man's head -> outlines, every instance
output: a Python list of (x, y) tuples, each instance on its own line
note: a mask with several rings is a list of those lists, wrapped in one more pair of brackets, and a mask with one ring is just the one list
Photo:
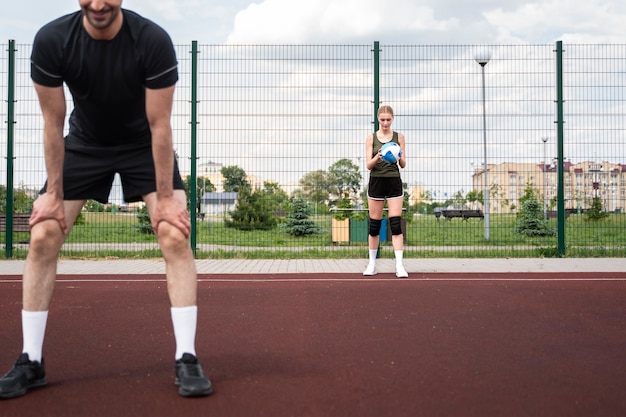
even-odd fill
[(121, 26), (123, 17), (121, 11), (122, 0), (78, 0), (83, 14), (83, 23), (88, 33), (95, 39), (112, 39), (117, 33)]

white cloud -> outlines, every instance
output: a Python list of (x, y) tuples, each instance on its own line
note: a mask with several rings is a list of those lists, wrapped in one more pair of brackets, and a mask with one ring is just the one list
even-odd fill
[(586, 43), (617, 43), (626, 41), (626, 35), (623, 30), (622, 23), (626, 18), (626, 11), (620, 3), (601, 1), (573, 2), (566, 0), (553, 0), (548, 2), (532, 3), (526, 3), (513, 10), (506, 11), (500, 8), (484, 12), (484, 17), (490, 25), (498, 28), (499, 37), (496, 42), (507, 42), (514, 40), (536, 43), (553, 42), (560, 39), (565, 42)]
[[(626, 37), (622, 23), (626, 18), (626, 2), (615, 0), (589, 0), (585, 2), (574, 2), (570, 0), (509, 0), (505, 2), (498, 0), (386, 0), (264, 0), (231, 0), (227, 2), (208, 0), (124, 0), (123, 6), (159, 23), (168, 31), (176, 43), (185, 44), (193, 40), (211, 43), (278, 43), (301, 44), (328, 43), (370, 43), (377, 40), (387, 44), (472, 44), (551, 43), (557, 40), (572, 43), (625, 43)], [(31, 42), (37, 29), (49, 21), (64, 14), (79, 9), (76, 1), (64, 2), (52, 8), (47, 0), (33, 0), (29, 2), (8, 2), (0, 22), (0, 40), (15, 39), (19, 42)]]
[(360, 38), (367, 38), (393, 36), (399, 33), (414, 33), (425, 30), (434, 31), (448, 30), (458, 26), (458, 21), (455, 17), (447, 20), (437, 20), (431, 8), (419, 5), (410, 0), (396, 0), (392, 2), (382, 3), (378, 0), (320, 0), (315, 2), (287, 0), (266, 0), (261, 3), (250, 5), (236, 15), (232, 31), (227, 39), (227, 43), (289, 43), (342, 42)]

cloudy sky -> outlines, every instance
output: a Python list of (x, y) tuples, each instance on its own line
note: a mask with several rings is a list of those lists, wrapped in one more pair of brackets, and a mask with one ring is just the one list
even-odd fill
[[(247, 0), (124, 0), (123, 6), (156, 21), (168, 31), (176, 45), (188, 45), (193, 39), (202, 44), (230, 44), (371, 45), (375, 40), (384, 45), (513, 45), (524, 44), (549, 46), (560, 40), (567, 44), (626, 44), (626, 30), (622, 29), (626, 17), (626, 3), (622, 0), (544, 0), (535, 2), (527, 0), (398, 0), (260, 0), (254, 2)], [(19, 2), (5, 2), (0, 20), (0, 42), (6, 45), (7, 39), (14, 39), (18, 43), (30, 44), (39, 27), (58, 16), (78, 10), (78, 0), (31, 0)], [(450, 179), (449, 184), (466, 184), (470, 177), (469, 158), (459, 178)], [(415, 183), (430, 183), (417, 172), (409, 172), (408, 177)], [(442, 160), (455, 162), (436, 155), (429, 159), (433, 163)], [(29, 184), (40, 182), (30, 179), (19, 179)], [(250, 163), (258, 158), (241, 158)], [(527, 149), (540, 149), (539, 145), (533, 145)], [(249, 172), (256, 167), (243, 166)], [(445, 152), (447, 148), (438, 146), (439, 151)], [(360, 144), (354, 155), (360, 155)], [(307, 171), (319, 168), (306, 166)]]
[[(567, 43), (624, 43), (626, 39), (623, 23), (626, 19), (626, 2), (619, 0), (546, 0), (540, 1), (518, 0), (389, 0), (384, 2), (379, 0), (241, 0), (218, 1), (212, 0), (124, 0), (123, 6), (152, 19), (166, 28), (176, 44), (186, 44), (192, 40), (213, 44), (234, 43), (241, 44), (250, 43), (343, 44), (347, 43), (368, 44), (373, 42), (407, 44), (478, 44), (482, 43), (515, 44), (521, 43), (544, 44), (561, 40)], [(0, 40), (14, 39), (19, 43), (31, 43), (36, 31), (41, 25), (58, 16), (78, 9), (78, 0), (51, 1), (47, 0), (5, 2), (0, 20)]]

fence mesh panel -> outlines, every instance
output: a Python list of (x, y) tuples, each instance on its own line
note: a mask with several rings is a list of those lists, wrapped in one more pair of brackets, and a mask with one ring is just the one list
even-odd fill
[[(196, 74), (192, 74), (192, 45), (176, 45), (180, 71), (172, 117), (174, 147), (186, 186), (196, 183), (197, 201), (190, 202), (190, 210), (196, 213), (197, 257), (305, 257), (320, 256), (365, 257), (367, 235), (365, 139), (374, 129), (376, 105), (390, 105), (395, 111), (394, 129), (406, 135), (408, 164), (401, 174), (406, 187), (405, 208), (406, 256), (555, 256), (558, 197), (558, 152), (556, 91), (558, 78), (554, 45), (373, 45), (198, 45)], [(626, 190), (624, 121), (626, 45), (564, 45), (562, 80), (564, 98), (563, 185), (567, 255), (622, 256), (626, 250), (625, 215)], [(62, 255), (109, 256), (158, 256), (154, 235), (142, 232), (139, 206), (125, 204), (117, 178), (107, 206), (89, 202), (63, 249)], [(30, 45), (16, 45), (14, 171), (15, 211), (27, 212), (46, 176), (42, 142), (43, 122), (29, 75)], [(303, 201), (314, 233), (299, 236), (291, 226), (295, 217), (294, 200)], [(2, 192), (7, 189), (7, 105), (1, 113)], [(8, 97), (8, 52), (4, 47), (0, 53), (0, 95)], [(547, 233), (521, 233), (527, 206), (536, 209), (534, 218)], [(192, 108), (197, 108), (195, 155), (192, 150)], [(391, 239), (383, 239), (381, 255), (390, 257)], [(28, 233), (15, 232), (14, 242), (25, 242)], [(18, 253), (26, 252), (28, 245), (17, 243)], [(3, 192), (0, 204), (6, 211), (6, 198)], [(68, 116), (73, 105), (67, 92)], [(377, 84), (380, 103), (374, 103)], [(484, 68), (476, 60), (487, 57)], [(462, 219), (472, 212), (480, 217)], [(198, 102), (191, 103), (195, 88)], [(528, 205), (529, 193), (536, 205)]]

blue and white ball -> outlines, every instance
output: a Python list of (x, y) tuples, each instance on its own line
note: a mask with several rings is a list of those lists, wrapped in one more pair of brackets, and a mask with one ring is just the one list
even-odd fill
[(390, 163), (396, 163), (401, 156), (402, 156), (402, 152), (401, 148), (397, 143), (393, 142), (389, 142), (384, 144), (381, 148), (381, 156), (384, 161)]

